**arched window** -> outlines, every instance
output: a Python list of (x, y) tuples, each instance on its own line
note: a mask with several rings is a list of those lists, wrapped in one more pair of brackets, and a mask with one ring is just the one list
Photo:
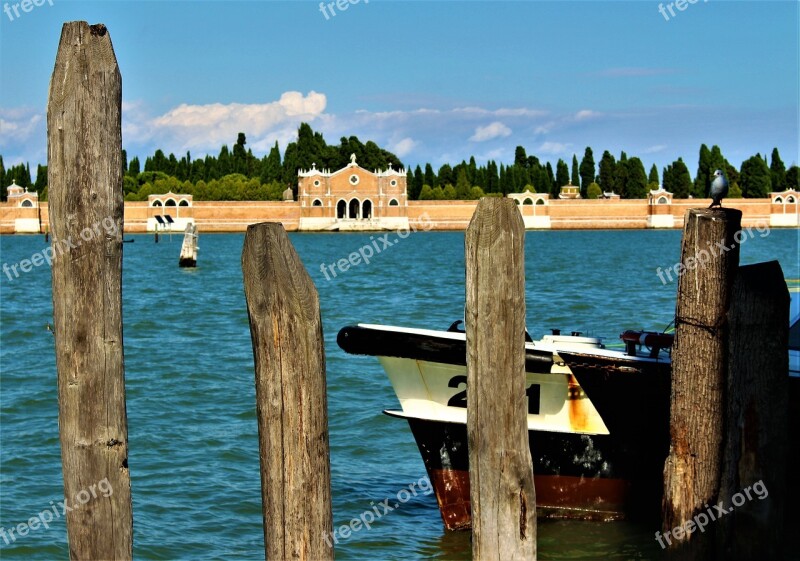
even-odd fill
[(153, 206), (156, 207), (160, 207), (162, 206), (162, 202), (160, 200), (156, 200), (153, 202)]
[(522, 204), (520, 200), (516, 198), (514, 198), (514, 200), (516, 204), (516, 205), (520, 206)]
[(391, 199), (389, 203), (389, 206), (399, 206), (399, 201), (398, 203), (397, 199)]
[(530, 198), (526, 198), (523, 200), (523, 204), (527, 204), (532, 205), (534, 204), (532, 199)]
[(360, 207), (360, 203), (357, 198), (350, 199), (348, 210), (349, 208), (348, 218), (353, 219), (358, 218)]
[(538, 205), (543, 205), (545, 204), (545, 200), (541, 198), (538, 198), (535, 204)]
[(173, 207), (176, 206), (176, 202), (174, 199), (170, 198), (165, 202), (164, 206), (169, 206)]
[(783, 200), (782, 197), (776, 197), (774, 201), (775, 203), (779, 204), (783, 204)]
[(312, 206), (317, 207), (321, 207), (322, 205), (322, 201), (319, 199), (315, 199), (312, 204)]
[(189, 206), (188, 201), (189, 200), (183, 199), (182, 199), (179, 204), (178, 206), (184, 207), (188, 207)]
[(662, 196), (657, 200), (657, 203), (655, 204), (666, 204), (668, 203), (668, 199), (666, 197)]
[(27, 199), (23, 201), (20, 206), (23, 207), (31, 207), (33, 206), (31, 201), (28, 199)]
[(786, 202), (787, 204), (791, 204), (795, 203), (795, 198), (791, 195), (787, 197)]
[(346, 201), (342, 200), (339, 200), (337, 204), (337, 218), (340, 219), (346, 218), (347, 209), (347, 205)]
[(370, 219), (372, 215), (372, 205), (371, 201), (367, 199), (367, 200), (363, 201), (362, 208), (362, 215), (361, 215), (363, 219)]

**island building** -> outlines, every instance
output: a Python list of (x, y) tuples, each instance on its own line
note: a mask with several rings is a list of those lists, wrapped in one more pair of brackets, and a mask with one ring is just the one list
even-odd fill
[(580, 191), (580, 187), (572, 185), (570, 180), (567, 185), (561, 186), (560, 189), (559, 196), (558, 194), (559, 199), (581, 199)]
[(800, 192), (795, 189), (787, 189), (782, 192), (770, 192), (770, 225), (780, 227), (800, 227)]
[(655, 190), (650, 190), (648, 194), (648, 205), (647, 228), (671, 228), (675, 227), (675, 223), (672, 206), (673, 198), (673, 194), (665, 190), (662, 186)]
[(524, 225), (526, 229), (551, 229), (551, 223), (549, 209), (549, 194), (541, 193), (536, 193), (527, 189), (522, 193), (510, 193), (506, 195), (515, 201), (522, 216)]
[(355, 154), (351, 154), (349, 165), (335, 171), (317, 169), (315, 164), (308, 170), (300, 170), (298, 174), (298, 199), (300, 206), (299, 230), (327, 230), (350, 231), (387, 229), (394, 230), (409, 228), (406, 169), (394, 170), (390, 164), (386, 170), (368, 171), (357, 164)]
[(7, 186), (7, 200), (5, 204), (13, 209), (10, 214), (13, 216), (14, 232), (18, 233), (39, 233), (41, 231), (41, 217), (38, 193), (34, 192), (28, 192), (27, 188), (24, 188), (16, 184), (15, 179), (11, 185)]

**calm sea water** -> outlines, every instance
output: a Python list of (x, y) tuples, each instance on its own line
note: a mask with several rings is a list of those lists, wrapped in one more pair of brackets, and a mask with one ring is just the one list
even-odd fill
[[(252, 351), (240, 269), (243, 235), (200, 235), (199, 268), (188, 271), (177, 266), (181, 235), (154, 244), (152, 236), (140, 235), (124, 247), (124, 332), (130, 464), (133, 492), (135, 558), (140, 559), (264, 559)], [(381, 415), (381, 410), (399, 406), (387, 378), (374, 358), (345, 355), (334, 342), (339, 328), (358, 321), (443, 329), (464, 315), (464, 233), (415, 233), (403, 241), (390, 234), (393, 244), (360, 265), (327, 280), (321, 269), (380, 237), (373, 234), (294, 234), (290, 236), (320, 292), (327, 358), (334, 523), (338, 527), (424, 476), (424, 468), (406, 422)], [(680, 231), (551, 231), (526, 234), (526, 285), (528, 329), (536, 338), (554, 327), (605, 336), (613, 340), (626, 328), (664, 329), (674, 313), (675, 283), (662, 284), (655, 270), (675, 265), (680, 253)], [(17, 526), (63, 498), (58, 437), (56, 379), (53, 340), (45, 325), (52, 320), (50, 269), (44, 265), (11, 280), (3, 273), (0, 286), (0, 527)], [(444, 532), (433, 495), (419, 495), (336, 546), (337, 559), (470, 559), (469, 534)], [(661, 555), (650, 525), (636, 522), (601, 523), (541, 522), (539, 532), (540, 560), (653, 559)], [(742, 263), (779, 259), (787, 278), (799, 278), (798, 230), (773, 230), (763, 237), (757, 232), (742, 245)], [(4, 559), (67, 559), (66, 527), (62, 518), (8, 545), (0, 538), (0, 556)], [(12, 265), (45, 248), (44, 236), (0, 237), (0, 262)]]

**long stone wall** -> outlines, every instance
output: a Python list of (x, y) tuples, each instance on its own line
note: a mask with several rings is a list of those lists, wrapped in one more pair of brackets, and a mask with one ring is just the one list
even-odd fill
[[(244, 201), (240, 202), (196, 202), (190, 207), (149, 207), (146, 202), (129, 202), (125, 204), (125, 232), (142, 233), (151, 231), (156, 216), (168, 212), (179, 226), (188, 220), (196, 223), (200, 232), (244, 232), (249, 224), (265, 221), (281, 221), (289, 232), (298, 229), (301, 208), (299, 202), (277, 202)], [(654, 222), (647, 220), (653, 216), (672, 216), (672, 228), (682, 228), (686, 210), (695, 207), (706, 207), (712, 202), (708, 199), (675, 199), (671, 205), (649, 205), (647, 200), (550, 200), (546, 204), (520, 206), (523, 216), (549, 216), (550, 229), (645, 229)], [(413, 229), (420, 230), (465, 230), (477, 205), (477, 201), (408, 201), (408, 219)], [(770, 199), (725, 199), (724, 206), (740, 209), (743, 213), (743, 226), (791, 226), (797, 224), (798, 220), (786, 215), (786, 208), (771, 204)], [(40, 208), (22, 208), (0, 203), (0, 234), (33, 233), (46, 230), (49, 218), (47, 203), (41, 203)], [(797, 203), (789, 209), (796, 214)], [(173, 231), (179, 231), (181, 227), (173, 227)]]

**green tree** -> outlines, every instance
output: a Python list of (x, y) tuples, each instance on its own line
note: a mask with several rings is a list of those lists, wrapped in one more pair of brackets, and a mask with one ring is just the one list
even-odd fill
[(791, 189), (800, 190), (800, 169), (797, 165), (793, 165), (787, 170), (786, 175), (786, 188)]
[(0, 155), (0, 201), (5, 201), (7, 197), (6, 188), (7, 188), (6, 179), (6, 172), (5, 167), (3, 161), (2, 155)]
[(450, 184), (454, 183), (455, 179), (453, 173), (452, 167), (448, 164), (444, 163), (439, 169), (437, 176), (439, 185), (443, 185)]
[(654, 163), (651, 167), (648, 178), (648, 183), (655, 183), (657, 186), (659, 183), (659, 177), (658, 170), (655, 164)]
[(461, 200), (465, 200), (470, 198), (471, 185), (467, 177), (466, 169), (462, 167), (459, 171), (455, 187), (456, 194), (456, 198)]
[(602, 190), (598, 184), (592, 181), (587, 188), (587, 197), (590, 199), (595, 199), (599, 198), (602, 194)]
[(729, 192), (727, 196), (729, 198), (742, 198), (743, 194), (742, 191), (737, 182), (734, 182), (730, 184)]
[(642, 161), (637, 157), (631, 157), (627, 162), (627, 176), (626, 193), (628, 198), (635, 199), (639, 199), (646, 198), (647, 194), (647, 178)]
[(37, 165), (36, 182), (35, 180), (34, 189), (35, 191), (40, 194), (44, 191), (47, 186), (48, 182), (48, 171), (46, 165)]
[(662, 187), (669, 192), (673, 193), (675, 198), (688, 198), (691, 194), (693, 186), (691, 180), (688, 169), (682, 159), (679, 157), (676, 161), (666, 167), (663, 172), (662, 179)]
[(432, 188), (428, 184), (424, 184), (422, 188), (419, 196), (419, 200), (431, 200), (435, 199)]
[(559, 158), (556, 167), (556, 183), (560, 190), (560, 187), (568, 184), (570, 180), (569, 171), (567, 164), (563, 160)]
[(132, 177), (136, 177), (141, 172), (140, 165), (140, 161), (138, 157), (133, 157), (130, 161), (128, 165), (128, 175)]
[(588, 193), (588, 186), (595, 181), (595, 164), (591, 148), (587, 146), (583, 157), (580, 164), (580, 181), (581, 189), (587, 189), (587, 195)]
[(457, 196), (455, 187), (451, 184), (448, 183), (443, 189), (443, 200), (456, 200)]
[(758, 153), (742, 163), (740, 181), (740, 185), (742, 192), (744, 198), (760, 198), (767, 197), (771, 189), (771, 172), (764, 159)]
[(777, 147), (772, 150), (770, 166), (772, 190), (777, 192), (786, 190), (786, 169), (784, 164), (780, 157)]
[(621, 198), (631, 198), (628, 192), (628, 159), (626, 154), (623, 150), (616, 165), (615, 172), (615, 185), (618, 193), (620, 194)]
[(571, 170), (571, 176), (570, 178), (573, 185), (580, 187), (579, 165), (578, 164), (577, 156), (574, 153), (573, 156)]
[(433, 169), (430, 163), (427, 163), (425, 167), (424, 178), (424, 184), (428, 185), (432, 188), (437, 185), (436, 178), (435, 173), (434, 175)]
[(616, 162), (614, 156), (607, 151), (604, 151), (599, 164), (599, 183), (603, 192), (615, 192), (616, 184), (615, 178), (616, 176)]
[(515, 154), (514, 165), (524, 168), (528, 168), (528, 160), (525, 149), (521, 146), (517, 146), (515, 150)]

